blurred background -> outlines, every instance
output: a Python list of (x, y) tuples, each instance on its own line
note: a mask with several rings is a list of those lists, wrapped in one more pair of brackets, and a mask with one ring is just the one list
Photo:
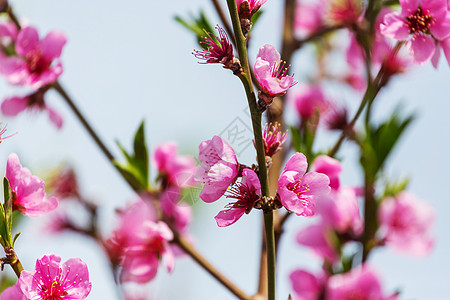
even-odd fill
[[(176, 141), (182, 154), (196, 155), (199, 142), (218, 134), (226, 138), (229, 129), (238, 126), (251, 139), (250, 122), (245, 96), (240, 81), (218, 65), (200, 65), (191, 53), (198, 47), (195, 36), (173, 20), (176, 15), (188, 18), (203, 9), (213, 25), (220, 22), (209, 0), (141, 1), (122, 1), (10, 0), (19, 19), (38, 28), (42, 37), (51, 30), (63, 31), (69, 40), (62, 53), (64, 71), (60, 81), (107, 145), (120, 157), (115, 141), (131, 148), (133, 135), (142, 119), (146, 119), (146, 138), (151, 150), (161, 142)], [(411, 179), (409, 190), (435, 207), (437, 216), (434, 232), (436, 243), (434, 251), (427, 257), (404, 256), (387, 249), (376, 250), (370, 261), (383, 278), (385, 291), (401, 290), (403, 299), (447, 299), (450, 293), (449, 260), (450, 242), (449, 194), (450, 146), (450, 68), (442, 56), (437, 71), (429, 64), (412, 68), (409, 73), (396, 77), (381, 93), (375, 105), (375, 117), (384, 118), (400, 104), (405, 114), (415, 112), (417, 117), (386, 166), (386, 178), (397, 179), (407, 176)], [(8, 123), (9, 132), (18, 134), (2, 143), (0, 154), (0, 173), (5, 171), (7, 155), (16, 151), (24, 165), (37, 175), (45, 176), (46, 171), (67, 162), (73, 165), (79, 176), (82, 192), (101, 206), (102, 232), (107, 236), (115, 227), (115, 209), (133, 201), (136, 196), (109, 163), (56, 92), (47, 93), (47, 102), (64, 116), (64, 126), (59, 131), (50, 123), (46, 115), (25, 113), (15, 118), (1, 118)], [(194, 220), (191, 227), (197, 249), (220, 270), (251, 295), (257, 288), (260, 240), (260, 215), (258, 210), (228, 228), (218, 228), (213, 217), (226, 204), (222, 200), (210, 205), (194, 199)], [(49, 219), (45, 216), (27, 220), (18, 228), (23, 232), (15, 246), (26, 270), (33, 270), (36, 259), (44, 254), (55, 253), (64, 261), (72, 257), (81, 257), (88, 265), (93, 286), (89, 299), (118, 299), (106, 257), (93, 241), (72, 233), (51, 235), (46, 228)], [(186, 256), (176, 261), (175, 271), (169, 275), (161, 267), (155, 280), (144, 287), (130, 286), (139, 294), (141, 290), (155, 299), (231, 299), (232, 295)], [(295, 236), (299, 229), (315, 221), (291, 217), (281, 244), (278, 268), (278, 299), (286, 299), (291, 289), (288, 276), (293, 269), (300, 267), (314, 271), (320, 268), (319, 260), (307, 249), (301, 248), (295, 243)], [(280, 49), (282, 1), (269, 0), (264, 6), (264, 12), (253, 32), (249, 57), (254, 61), (259, 46), (269, 43)], [(344, 166), (342, 181), (345, 185), (361, 185), (357, 148), (346, 144), (340, 153)], [(306, 47), (293, 60), (292, 71), (301, 86), (316, 68), (311, 62), (313, 47)], [(326, 89), (330, 97), (347, 103), (352, 115), (361, 99), (360, 95), (343, 86), (330, 84)], [(255, 152), (252, 146), (241, 147), (238, 153), (240, 163), (254, 164)], [(0, 80), (1, 97), (26, 94), (26, 90), (9, 86)], [(335, 142), (338, 135), (322, 132), (317, 145), (325, 149)], [(286, 111), (289, 122), (294, 125), (298, 122), (292, 105)], [(342, 62), (330, 61), (332, 68), (342, 68)]]

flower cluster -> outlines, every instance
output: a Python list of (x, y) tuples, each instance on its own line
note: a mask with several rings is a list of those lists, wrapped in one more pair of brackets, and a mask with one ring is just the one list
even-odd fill
[(31, 88), (32, 92), (25, 96), (18, 96), (10, 97), (4, 100), (0, 107), (3, 114), (9, 116), (14, 116), (27, 109), (41, 111), (47, 111), (50, 119), (59, 129), (62, 125), (62, 117), (44, 101), (44, 96), (51, 84), (55, 82), (62, 73), (62, 65), (59, 59), (66, 41), (65, 37), (62, 33), (54, 31), (50, 32), (41, 40), (35, 27), (28, 26), (18, 30), (13, 22), (6, 22), (0, 25), (0, 44), (2, 45), (0, 53), (0, 73), (12, 84), (25, 86)]
[[(205, 184), (200, 195), (201, 199), (209, 203), (217, 200), (224, 195), (229, 198), (238, 200), (227, 205), (226, 210), (222, 211), (215, 217), (219, 226), (228, 226), (237, 221), (243, 214), (247, 213), (261, 201), (261, 185), (255, 172), (238, 163), (234, 149), (220, 137), (214, 136), (212, 140), (202, 142), (199, 147), (199, 158), (202, 163), (197, 172), (196, 179)], [(311, 216), (315, 214), (316, 198), (329, 193), (329, 179), (326, 175), (315, 172), (307, 172), (307, 159), (302, 153), (295, 153), (288, 161), (284, 170), (281, 174), (278, 183), (277, 198), (286, 209), (302, 216)], [(273, 136), (265, 134), (264, 144), (269, 145), (273, 144)], [(239, 176), (243, 178), (240, 182), (236, 182)]]

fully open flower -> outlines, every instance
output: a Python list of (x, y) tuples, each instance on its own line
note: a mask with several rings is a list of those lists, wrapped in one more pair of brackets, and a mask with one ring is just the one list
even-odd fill
[(195, 177), (196, 180), (205, 184), (200, 194), (200, 198), (204, 201), (208, 203), (216, 201), (224, 194), (227, 189), (235, 180), (239, 172), (239, 165), (237, 161), (236, 155), (233, 149), (225, 140), (218, 136), (214, 136), (211, 140), (203, 141), (199, 146), (199, 158), (202, 164), (197, 170)]
[(231, 187), (225, 195), (229, 199), (236, 199), (236, 202), (231, 203), (226, 206), (227, 209), (220, 212), (215, 218), (218, 226), (223, 227), (228, 226), (234, 223), (245, 213), (249, 213), (256, 201), (260, 199), (261, 185), (257, 175), (252, 169), (244, 169), (242, 173), (242, 180)]
[(210, 33), (205, 31), (207, 36), (202, 38), (204, 39), (201, 43), (207, 49), (199, 51), (195, 50), (193, 53), (195, 57), (206, 62), (203, 63), (219, 63), (223, 64), (224, 68), (232, 70), (236, 74), (242, 72), (240, 63), (238, 59), (234, 57), (233, 51), (233, 47), (224, 29), (217, 25), (216, 28), (220, 36), (216, 36)]
[(52, 211), (57, 207), (58, 203), (57, 199), (53, 197), (46, 198), (45, 188), (45, 184), (43, 180), (36, 176), (32, 176), (30, 172), (27, 168), (22, 168), (18, 156), (13, 153), (8, 157), (6, 171), (5, 175), (10, 184), (11, 188), (13, 203), (13, 208), (28, 216), (37, 216)]
[(402, 252), (418, 255), (426, 255), (432, 250), (434, 243), (433, 239), (430, 235), (430, 230), (435, 218), (435, 212), (431, 206), (418, 200), (415, 196), (408, 192), (404, 191), (399, 194), (394, 198), (390, 197), (383, 200), (380, 206), (378, 215), (381, 234), (385, 236), (386, 245), (391, 245), (396, 249)]
[(182, 156), (178, 154), (177, 145), (171, 141), (167, 143), (161, 144), (155, 148), (153, 157), (157, 168), (159, 172), (159, 176), (163, 181), (164, 184), (181, 188), (193, 187), (196, 183), (192, 174), (195, 173), (196, 168), (195, 159), (191, 156)]
[(409, 50), (415, 62), (421, 64), (427, 61), (432, 57), (436, 50), (436, 42), (440, 44), (448, 54), (448, 44), (444, 43), (439, 43), (450, 36), (450, 14), (448, 11), (446, 0), (401, 0), (400, 3), (402, 10), (400, 14), (392, 13), (386, 15), (382, 24), (380, 25), (381, 33), (388, 37), (401, 41), (407, 41), (406, 46)]
[(44, 99), (44, 93), (38, 90), (37, 92), (31, 94), (24, 97), (20, 97), (16, 96), (7, 98), (1, 103), (0, 109), (3, 115), (8, 116), (15, 116), (22, 112), (26, 110), (32, 111), (46, 111), (48, 114), (50, 120), (58, 129), (62, 127), (63, 121), (62, 117), (52, 108), (48, 106)]
[(36, 89), (51, 83), (55, 82), (62, 72), (62, 66), (59, 60), (63, 47), (66, 42), (65, 36), (61, 33), (54, 31), (50, 32), (44, 39), (40, 40), (37, 30), (33, 27), (26, 27), (21, 29), (17, 36), (15, 43), (15, 55), (5, 56), (0, 59), (0, 73), (4, 75), (10, 83), (30, 86)]
[(281, 61), (280, 55), (273, 45), (266, 44), (260, 48), (257, 57), (254, 68), (255, 74), (256, 77), (261, 86), (261, 90), (259, 96), (268, 106), (274, 97), (284, 95), (288, 89), (297, 83), (292, 76), (287, 75), (287, 73), (289, 66), (285, 68), (285, 62)]
[(86, 265), (80, 258), (73, 258), (60, 265), (61, 257), (54, 255), (45, 255), (37, 260), (34, 272), (22, 271), (21, 275), (18, 281), (21, 290), (28, 300), (68, 300), (70, 299), (77, 300), (85, 299), (90, 292), (92, 284), (89, 281), (89, 273)]
[(315, 214), (315, 201), (316, 197), (329, 193), (330, 189), (329, 185), (330, 181), (328, 177), (324, 174), (313, 172), (306, 173), (307, 169), (307, 159), (303, 154), (296, 152), (288, 161), (284, 169), (279, 178), (277, 193), (283, 206), (288, 210), (294, 212), (298, 215), (307, 216), (311, 216)]

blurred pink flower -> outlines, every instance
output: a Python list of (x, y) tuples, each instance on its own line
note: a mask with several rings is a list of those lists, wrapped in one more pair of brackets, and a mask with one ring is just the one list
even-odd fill
[(329, 300), (361, 299), (374, 300), (386, 300), (388, 299), (393, 300), (397, 298), (394, 296), (387, 297), (383, 296), (380, 281), (376, 272), (367, 265), (362, 265), (364, 266), (353, 269), (347, 273), (340, 274), (329, 277), (326, 293), (326, 299)]
[(203, 141), (199, 146), (199, 158), (202, 163), (202, 165), (198, 167), (195, 177), (196, 180), (205, 184), (200, 194), (200, 198), (207, 203), (213, 202), (219, 199), (225, 192), (230, 185), (234, 182), (238, 175), (239, 171), (239, 164), (237, 161), (236, 155), (233, 149), (225, 140), (218, 136), (214, 136), (211, 140)]
[(154, 151), (153, 157), (157, 168), (159, 172), (159, 177), (163, 179), (164, 184), (181, 188), (185, 188), (195, 186), (196, 183), (193, 176), (195, 172), (196, 168), (195, 160), (192, 156), (184, 155), (183, 156), (178, 154), (177, 146), (175, 142), (168, 142), (157, 146)]
[(313, 33), (324, 26), (324, 15), (323, 8), (326, 4), (324, 0), (320, 0), (313, 2), (309, 2), (297, 1), (294, 23), (296, 34), (300, 36), (303, 35), (309, 35)]
[(394, 13), (385, 14), (382, 24), (380, 25), (381, 33), (388, 37), (401, 41), (406, 41), (406, 46), (414, 60), (417, 64), (422, 64), (432, 58), (436, 50), (436, 43), (445, 49), (446, 53), (450, 50), (447, 43), (440, 43), (450, 36), (450, 14), (448, 11), (446, 0), (402, 0), (400, 3), (402, 10), (400, 14)]
[(332, 191), (329, 195), (321, 197), (319, 201), (317, 201), (317, 212), (322, 218), (322, 222), (327, 224), (340, 234), (349, 234), (352, 236), (358, 236), (364, 231), (364, 223), (360, 213), (359, 205), (355, 188), (349, 187), (342, 187), (337, 190)]
[(234, 184), (227, 192), (225, 195), (228, 198), (236, 199), (237, 201), (229, 204), (224, 208), (228, 209), (219, 212), (215, 218), (219, 227), (225, 227), (233, 224), (245, 213), (249, 213), (254, 206), (255, 202), (260, 199), (261, 185), (257, 175), (252, 169), (244, 169), (242, 172), (242, 180), (238, 183)]
[(265, 152), (265, 155), (271, 157), (275, 154), (282, 149), (282, 145), (283, 145), (287, 138), (287, 131), (283, 133), (280, 131), (280, 127), (281, 127), (279, 123), (275, 123), (274, 126), (271, 122), (270, 124), (266, 124), (264, 129), (263, 136), (263, 140)]
[(324, 174), (313, 172), (306, 173), (307, 169), (307, 159), (303, 154), (298, 152), (291, 156), (279, 178), (277, 193), (279, 196), (281, 202), (286, 209), (294, 212), (298, 215), (307, 216), (311, 216), (315, 214), (315, 201), (316, 197), (329, 193), (330, 189), (329, 185), (330, 181), (328, 177)]
[[(194, 50), (193, 54), (197, 58), (205, 61), (202, 63), (219, 63), (223, 64), (223, 68), (230, 69), (235, 73), (240, 73), (241, 69), (240, 63), (238, 59), (234, 57), (233, 51), (233, 47), (224, 29), (217, 25), (216, 28), (220, 36), (216, 36), (211, 33), (205, 31), (207, 36), (202, 38), (205, 39), (201, 42), (207, 50), (202, 50), (200, 51)], [(216, 39), (218, 42), (217, 44)]]
[(118, 264), (122, 266), (121, 281), (132, 281), (140, 283), (144, 283), (150, 281), (156, 276), (160, 260), (164, 262), (169, 272), (173, 271), (174, 263), (174, 257), (170, 246), (169, 241), (173, 239), (173, 233), (165, 223), (160, 221), (156, 221), (156, 214), (153, 208), (147, 203), (142, 200), (138, 200), (121, 212), (119, 228), (114, 231), (111, 237), (105, 244), (108, 253), (113, 264)]
[(292, 272), (289, 277), (294, 291), (297, 296), (293, 299), (300, 300), (314, 300), (321, 299), (321, 295), (323, 294), (326, 282), (326, 277), (323, 273), (317, 276), (305, 270), (297, 269)]
[(22, 271), (21, 275), (18, 281), (22, 292), (28, 299), (35, 300), (43, 299), (48, 300), (59, 299), (64, 300), (75, 299), (85, 299), (90, 293), (92, 284), (89, 280), (89, 275), (87, 266), (80, 258), (73, 258), (60, 265), (61, 257), (54, 255), (45, 255), (37, 260), (34, 272)]
[[(276, 49), (272, 45), (266, 44), (260, 48), (257, 57), (254, 68), (256, 78), (260, 84), (262, 89), (261, 93), (270, 100), (274, 97), (284, 95), (288, 89), (297, 83), (292, 76), (287, 75), (287, 73), (289, 66), (284, 69), (285, 62), (281, 61), (280, 55)], [(267, 104), (271, 104), (269, 100), (264, 99)]]
[(383, 199), (380, 206), (378, 214), (381, 234), (385, 237), (385, 241), (387, 245), (391, 245), (396, 249), (402, 252), (417, 255), (426, 255), (433, 249), (434, 241), (430, 235), (430, 231), (435, 219), (435, 211), (430, 205), (420, 201), (411, 193), (403, 191), (394, 198), (390, 197)]
[(296, 239), (299, 244), (308, 247), (319, 257), (330, 263), (335, 263), (338, 259), (339, 255), (336, 243), (337, 242), (337, 238), (329, 225), (325, 222), (320, 222), (320, 223), (309, 226), (301, 230), (297, 235)]
[(338, 190), (340, 186), (340, 182), (339, 177), (342, 171), (342, 167), (340, 161), (326, 155), (318, 155), (315, 159), (311, 167), (311, 169), (319, 173), (322, 173), (328, 176), (330, 180), (330, 186), (332, 190)]
[(30, 172), (27, 168), (22, 168), (18, 157), (14, 152), (8, 156), (6, 171), (5, 177), (8, 178), (11, 188), (14, 209), (19, 211), (25, 215), (34, 217), (52, 211), (58, 206), (58, 200), (54, 197), (46, 198), (45, 188), (45, 184), (43, 180), (36, 176), (32, 176)]
[(0, 73), (4, 75), (10, 83), (30, 86), (35, 89), (45, 86), (56, 81), (62, 72), (62, 66), (59, 60), (63, 47), (66, 42), (66, 37), (61, 33), (54, 31), (50, 32), (44, 39), (39, 40), (39, 35), (37, 31), (34, 27), (25, 27), (20, 30), (15, 41), (15, 49), (16, 55), (3, 56), (0, 60)]
[(2, 102), (0, 108), (3, 115), (8, 116), (15, 116), (22, 112), (26, 110), (35, 111), (47, 111), (50, 121), (59, 129), (62, 127), (63, 121), (62, 117), (52, 108), (48, 106), (44, 99), (44, 94), (39, 91), (31, 94), (23, 97), (16, 96), (7, 98)]
[(163, 192), (159, 202), (164, 215), (168, 220), (179, 232), (183, 234), (187, 234), (187, 228), (192, 219), (192, 211), (191, 207), (186, 204), (182, 205), (179, 204), (181, 196), (181, 190), (175, 187), (171, 187)]
[(316, 112), (320, 116), (325, 113), (330, 103), (330, 102), (326, 97), (322, 90), (319, 86), (309, 85), (302, 85), (300, 88), (290, 94), (291, 101), (294, 101), (297, 111), (299, 115), (302, 120), (308, 120), (315, 116)]

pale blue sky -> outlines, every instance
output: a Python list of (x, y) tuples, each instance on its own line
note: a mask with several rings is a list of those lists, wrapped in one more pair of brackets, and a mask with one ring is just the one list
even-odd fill
[[(175, 14), (186, 16), (202, 7), (208, 12), (213, 24), (219, 21), (208, 0), (181, 1), (112, 1), (22, 0), (11, 1), (18, 16), (35, 26), (44, 34), (55, 28), (67, 34), (68, 42), (62, 54), (64, 69), (61, 81), (106, 143), (119, 155), (114, 140), (119, 140), (126, 146), (131, 144), (132, 134), (142, 119), (146, 119), (147, 140), (152, 149), (156, 144), (172, 140), (179, 141), (182, 153), (195, 153), (200, 142), (220, 133), (237, 117), (251, 125), (245, 112), (246, 102), (240, 82), (220, 66), (199, 65), (190, 52), (197, 47), (194, 37), (172, 20)], [(401, 102), (407, 112), (417, 111), (417, 119), (388, 163), (387, 172), (391, 178), (411, 176), (411, 191), (435, 206), (438, 216), (434, 232), (437, 239), (436, 248), (429, 257), (420, 259), (399, 255), (389, 249), (377, 250), (371, 262), (382, 274), (386, 292), (399, 288), (404, 292), (403, 299), (445, 299), (450, 292), (449, 268), (450, 233), (448, 174), (450, 167), (449, 153), (450, 72), (447, 64), (442, 61), (437, 72), (428, 64), (396, 80), (382, 93), (375, 106), (376, 116), (383, 117)], [(48, 102), (63, 114), (65, 124), (61, 131), (56, 131), (44, 115), (23, 115), (17, 118), (5, 118), (11, 132), (19, 131), (18, 135), (1, 144), (0, 161), (3, 171), (8, 154), (16, 151), (24, 165), (36, 173), (65, 161), (75, 163), (85, 193), (103, 205), (102, 218), (105, 222), (104, 231), (109, 232), (113, 226), (114, 209), (134, 199), (133, 193), (104, 158), (67, 107), (55, 93), (50, 92)], [(218, 228), (213, 218), (224, 202), (209, 205), (198, 201), (196, 218), (192, 227), (197, 248), (221, 270), (248, 293), (255, 292), (256, 286), (259, 240), (259, 212), (255, 212), (228, 228)], [(93, 289), (88, 299), (116, 299), (106, 262), (94, 243), (73, 235), (53, 238), (41, 233), (42, 218), (31, 220), (16, 245), (26, 269), (33, 269), (36, 258), (48, 253), (60, 254), (64, 260), (79, 256), (88, 263)], [(175, 272), (169, 277), (161, 267), (157, 280), (149, 287), (156, 299), (230, 299), (230, 294), (187, 257), (177, 261)], [(278, 297), (285, 300), (290, 290), (288, 275), (296, 267), (319, 269), (319, 263), (308, 251), (297, 246), (294, 239), (298, 229), (313, 221), (291, 218), (281, 246), (278, 274)], [(264, 14), (253, 35), (250, 57), (254, 57), (258, 46), (269, 42), (279, 48), (281, 1), (267, 1)], [(357, 154), (352, 147), (345, 147), (341, 153), (344, 160), (343, 184), (360, 184)], [(297, 57), (291, 66), (301, 84), (312, 68), (306, 55)], [(349, 93), (339, 87), (329, 91), (334, 98), (346, 100), (353, 108), (359, 99), (347, 99)], [(238, 157), (243, 163), (252, 164), (256, 155), (249, 147)], [(1, 97), (25, 92), (9, 87), (1, 80)], [(320, 140), (321, 146), (335, 142), (334, 134)]]

